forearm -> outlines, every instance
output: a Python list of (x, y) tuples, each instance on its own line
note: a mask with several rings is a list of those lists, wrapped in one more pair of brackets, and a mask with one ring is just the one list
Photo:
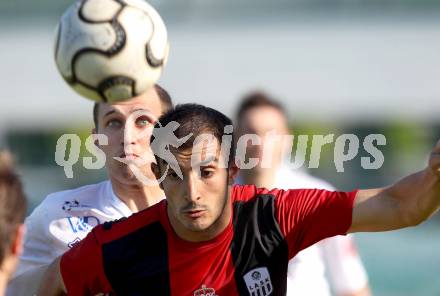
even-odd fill
[(66, 291), (61, 274), (60, 269), (60, 256), (51, 264), (44, 275), (38, 291), (37, 295), (54, 296), (60, 296), (67, 295)]
[(437, 211), (440, 205), (440, 185), (438, 175), (428, 168), (427, 169), (408, 176), (391, 186), (384, 188), (365, 190), (360, 190), (356, 196), (354, 206), (352, 224), (348, 232), (369, 231), (384, 231), (397, 229), (417, 225), (428, 218)]
[(385, 189), (385, 194), (398, 202), (401, 219), (404, 226), (413, 226), (419, 224), (434, 214), (440, 208), (440, 184), (438, 175), (429, 168), (428, 168), (405, 178), (393, 185)]

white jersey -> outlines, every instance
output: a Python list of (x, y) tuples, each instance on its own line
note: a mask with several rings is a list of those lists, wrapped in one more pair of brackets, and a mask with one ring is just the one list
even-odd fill
[[(314, 295), (319, 296), (330, 296), (332, 290), (337, 294), (348, 294), (357, 292), (365, 287), (369, 283), (365, 270), (353, 244), (351, 236), (348, 236), (337, 236), (323, 240), (298, 253), (288, 264), (287, 289), (287, 295), (298, 296)], [(285, 189), (314, 188), (334, 190), (331, 185), (319, 179), (298, 170), (294, 171), (286, 167), (282, 167), (277, 172), (275, 178), (274, 188)]]
[[(333, 290), (337, 294), (347, 294), (357, 292), (366, 286), (368, 281), (365, 270), (353, 244), (351, 236), (338, 236), (326, 239), (300, 252), (290, 261), (288, 266), (287, 295), (316, 295), (320, 296), (331, 295), (330, 290)], [(297, 170), (294, 171), (284, 167), (277, 171), (274, 187), (281, 189), (314, 188), (333, 190), (335, 189), (328, 183)]]
[(7, 296), (33, 295), (38, 287), (39, 279), (44, 271), (51, 262), (81, 240), (97, 225), (105, 222), (130, 216), (133, 212), (114, 194), (110, 180), (99, 183), (81, 187), (76, 189), (58, 192), (48, 195), (39, 206), (34, 209), (30, 216), (26, 218), (25, 223), (27, 229), (24, 242), (24, 249), (17, 270), (8, 287)]

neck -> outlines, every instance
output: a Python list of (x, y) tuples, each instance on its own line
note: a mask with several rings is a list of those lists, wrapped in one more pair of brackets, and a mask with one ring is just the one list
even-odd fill
[(115, 180), (111, 180), (112, 187), (115, 194), (133, 213), (135, 213), (145, 209), (159, 202), (164, 198), (164, 194), (159, 186), (144, 186), (141, 184), (123, 184)]
[(242, 178), (244, 184), (253, 184), (256, 186), (262, 188), (260, 187), (271, 189), (273, 186), (275, 182), (276, 173), (278, 168), (277, 167), (275, 168), (265, 169), (243, 170), (239, 171)]

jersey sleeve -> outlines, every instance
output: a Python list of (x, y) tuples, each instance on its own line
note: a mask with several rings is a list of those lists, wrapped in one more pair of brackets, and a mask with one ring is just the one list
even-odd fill
[(101, 247), (95, 235), (96, 228), (91, 232), (89, 233), (85, 239), (78, 243), (61, 257), (60, 269), (64, 284), (68, 295), (76, 296), (77, 295), (95, 295), (101, 293), (111, 293), (111, 288), (104, 273)]
[(332, 288), (338, 295), (354, 294), (365, 288), (368, 284), (368, 277), (356, 248), (352, 235), (348, 235), (346, 236), (338, 236), (324, 240), (320, 243), (326, 268)]
[(275, 189), (266, 193), (268, 193), (275, 196), (275, 216), (278, 221), (281, 231), (285, 237), (289, 248), (289, 259), (302, 250), (325, 238), (346, 233), (351, 225), (353, 204), (357, 191), (349, 192), (343, 192), (312, 189), (279, 190)]

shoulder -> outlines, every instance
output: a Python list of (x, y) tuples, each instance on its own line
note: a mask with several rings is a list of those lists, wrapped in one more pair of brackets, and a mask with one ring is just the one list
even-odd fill
[(56, 192), (48, 195), (43, 202), (48, 204), (62, 200), (71, 199), (75, 199), (79, 201), (81, 200), (88, 199), (91, 197), (96, 196), (102, 192), (106, 187), (110, 185), (110, 181), (107, 180), (102, 182), (94, 184), (87, 185), (72, 189)]
[(26, 220), (27, 227), (33, 227), (38, 225), (50, 223), (52, 221), (68, 216), (70, 211), (81, 208), (89, 203), (91, 199), (96, 198), (107, 185), (109, 181), (105, 181), (100, 183), (83, 186), (78, 188), (51, 193), (37, 206)]
[(94, 228), (93, 232), (99, 244), (104, 244), (108, 243), (112, 241), (118, 240), (131, 235), (139, 230), (144, 229), (153, 224), (157, 223), (161, 223), (161, 219), (163, 215), (166, 211), (166, 200), (162, 200), (162, 201), (144, 210), (134, 214), (127, 218), (125, 217), (117, 220), (106, 222)]
[(334, 186), (327, 182), (319, 178), (315, 177), (311, 175), (306, 172), (299, 170), (292, 170), (288, 168), (284, 167), (280, 169), (277, 175), (277, 186), (282, 187), (285, 189), (310, 188), (322, 189), (331, 190), (335, 190)]
[(41, 203), (36, 209), (42, 210), (43, 209), (58, 209), (61, 211), (70, 211), (71, 209), (86, 206), (95, 198), (103, 193), (106, 187), (106, 186), (110, 186), (108, 181), (104, 181), (96, 184), (87, 185), (73, 189), (61, 191), (49, 194)]
[(231, 194), (231, 198), (232, 202), (239, 201), (246, 201), (252, 199), (257, 193), (257, 189), (255, 185), (242, 185), (236, 184), (232, 186)]
[(254, 185), (234, 185), (231, 192), (231, 199), (233, 203), (240, 202), (249, 202), (254, 201), (257, 199), (276, 199), (281, 198), (287, 195), (292, 196), (297, 195), (304, 192), (308, 192), (312, 190), (295, 189), (297, 190), (287, 190), (276, 188), (269, 189), (265, 188), (259, 188)]
[(233, 185), (231, 192), (231, 199), (232, 203), (241, 202), (250, 202), (263, 197), (275, 197), (284, 190), (276, 189), (269, 190), (265, 188), (258, 188), (254, 185), (241, 185), (235, 184), (237, 185)]

